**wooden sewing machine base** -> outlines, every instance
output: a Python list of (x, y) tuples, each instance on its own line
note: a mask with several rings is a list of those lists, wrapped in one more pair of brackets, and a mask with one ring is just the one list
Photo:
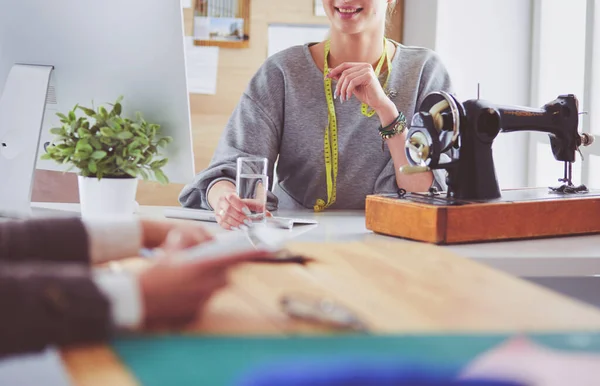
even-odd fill
[(503, 190), (501, 199), (482, 202), (457, 202), (450, 204), (445, 198), (445, 194), (435, 197), (425, 194), (408, 193), (404, 198), (390, 195), (371, 195), (366, 198), (366, 228), (377, 233), (437, 244), (451, 244), (578, 235), (600, 233), (600, 191), (591, 190), (587, 193), (575, 194), (564, 194), (550, 193), (547, 188)]

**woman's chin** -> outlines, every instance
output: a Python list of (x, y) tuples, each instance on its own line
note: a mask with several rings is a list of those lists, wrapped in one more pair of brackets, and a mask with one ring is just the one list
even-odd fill
[(365, 30), (364, 26), (362, 22), (358, 20), (337, 20), (334, 24), (335, 29), (339, 31), (340, 33), (352, 35), (361, 33)]
[(345, 35), (356, 35), (361, 33), (365, 30), (358, 25), (343, 25), (345, 26), (340, 26), (337, 28), (339, 32)]

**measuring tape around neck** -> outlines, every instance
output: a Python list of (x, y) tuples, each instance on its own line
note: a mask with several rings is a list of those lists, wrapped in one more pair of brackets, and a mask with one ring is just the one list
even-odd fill
[[(324, 154), (326, 170), (327, 192), (327, 203), (322, 199), (318, 199), (314, 207), (315, 212), (320, 212), (334, 204), (337, 197), (338, 154), (338, 138), (337, 121), (333, 96), (332, 79), (327, 77), (330, 70), (328, 60), (330, 49), (330, 40), (325, 41), (324, 70), (324, 89), (327, 103), (328, 113), (328, 126), (325, 130), (324, 139)], [(384, 87), (386, 90), (391, 71), (391, 60), (387, 52), (387, 39), (384, 39), (384, 50), (375, 71), (377, 77), (379, 77), (383, 64), (387, 57), (387, 78)], [(362, 114), (368, 117), (372, 117), (376, 111), (370, 109), (364, 102), (361, 107)]]

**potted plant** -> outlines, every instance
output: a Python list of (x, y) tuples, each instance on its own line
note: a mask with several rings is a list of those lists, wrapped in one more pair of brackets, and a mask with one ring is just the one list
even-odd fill
[[(171, 137), (160, 137), (160, 125), (146, 122), (141, 113), (137, 112), (135, 120), (122, 117), (122, 96), (109, 108), (101, 106), (96, 109), (77, 105), (67, 114), (57, 113), (62, 125), (49, 130), (55, 137), (41, 158), (72, 166), (67, 171), (77, 168), (79, 172), (78, 181), (82, 217), (117, 216), (131, 216), (135, 210), (135, 199), (139, 177), (147, 180), (152, 178), (163, 184), (170, 182), (162, 170), (169, 160), (159, 156), (159, 150), (171, 142)], [(84, 116), (76, 115), (80, 110)]]

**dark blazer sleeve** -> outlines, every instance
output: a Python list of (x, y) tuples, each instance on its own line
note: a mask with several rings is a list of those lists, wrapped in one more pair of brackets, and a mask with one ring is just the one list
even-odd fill
[(108, 339), (113, 330), (109, 302), (92, 281), (90, 269), (84, 264), (50, 263), (9, 263), (1, 262), (0, 270), (0, 356), (37, 352), (49, 346), (64, 346), (99, 342)]
[(76, 262), (90, 262), (88, 233), (80, 218), (61, 218), (59, 219), (36, 219), (32, 220), (0, 222), (0, 261), (13, 261), (13, 262), (38, 260), (49, 261)]

